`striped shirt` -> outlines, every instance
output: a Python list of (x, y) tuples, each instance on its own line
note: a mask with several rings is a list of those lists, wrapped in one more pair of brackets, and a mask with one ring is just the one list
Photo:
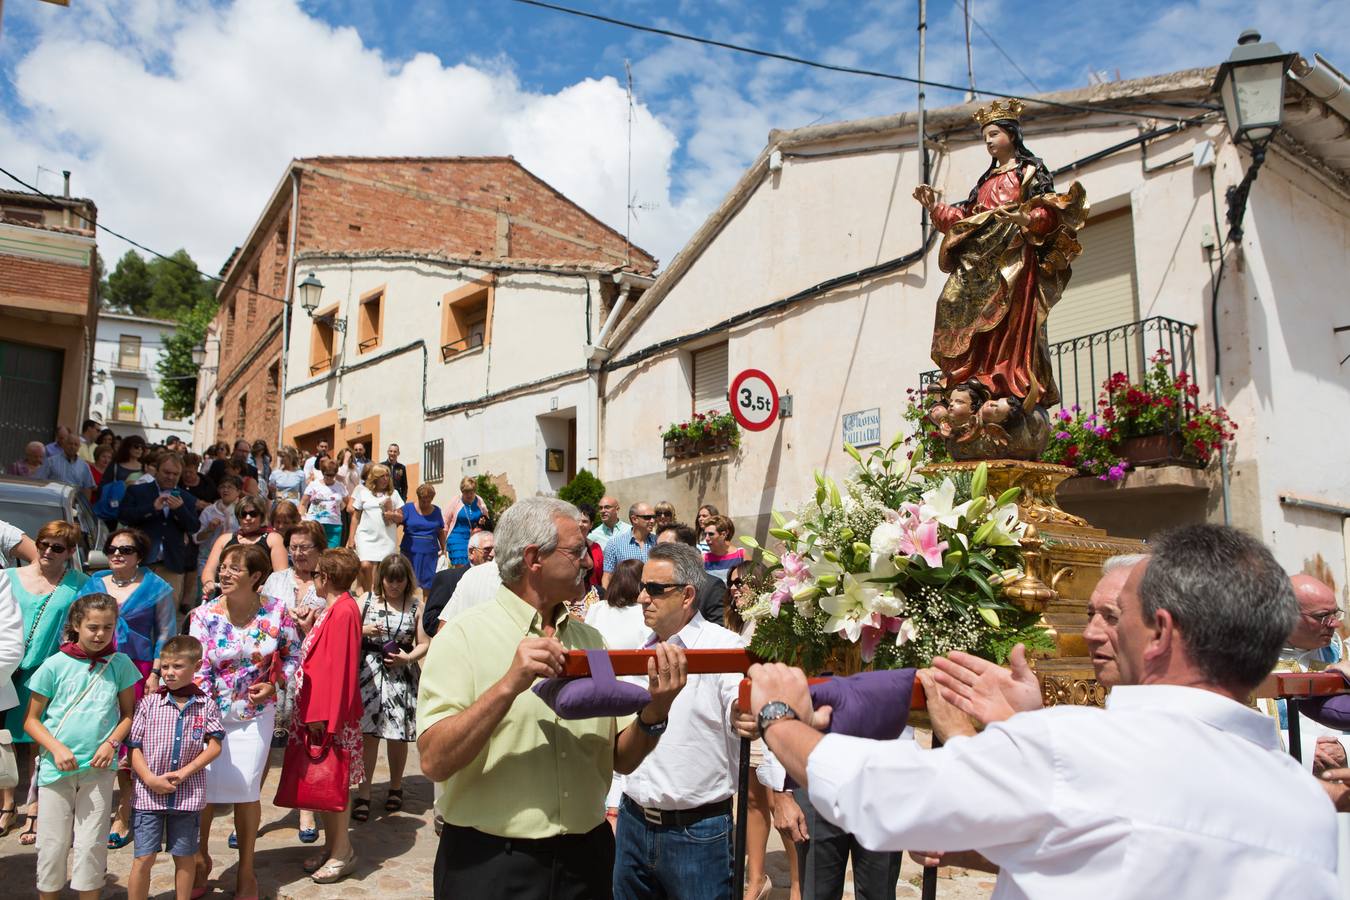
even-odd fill
[(742, 565), (745, 561), (744, 549), (736, 548), (726, 554), (719, 555), (709, 551), (704, 554), (704, 566), (706, 571), (724, 582), (728, 580), (730, 572)]
[[(140, 749), (150, 770), (158, 776), (188, 766), (205, 748), (207, 739), (223, 740), (224, 732), (217, 707), (200, 691), (190, 696), (181, 708), (169, 692), (162, 689), (155, 693), (145, 695), (137, 706), (126, 745), (128, 749)], [(206, 770), (202, 769), (179, 784), (175, 792), (161, 795), (150, 790), (139, 778), (135, 778), (134, 809), (147, 811), (198, 812), (205, 806)]]

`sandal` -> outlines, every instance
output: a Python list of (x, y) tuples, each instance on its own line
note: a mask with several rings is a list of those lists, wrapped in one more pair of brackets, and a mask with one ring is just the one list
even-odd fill
[(112, 850), (120, 849), (126, 846), (132, 842), (132, 835), (130, 829), (124, 833), (110, 832), (107, 839), (107, 849)]
[(8, 824), (0, 828), (0, 837), (5, 837), (19, 825), (16, 806), (0, 809), (0, 816), (10, 816), (11, 818)]
[(322, 867), (327, 858), (326, 853), (322, 852), (306, 858), (302, 864), (302, 870), (308, 874), (313, 874)]
[(387, 813), (393, 813), (401, 811), (403, 807), (403, 789), (391, 789), (387, 791), (387, 796), (384, 808)]
[(364, 822), (368, 821), (370, 813), (370, 799), (357, 797), (352, 802), (351, 820), (358, 822)]
[(314, 882), (320, 884), (328, 884), (337, 882), (355, 870), (357, 862), (357, 855), (355, 849), (345, 861), (330, 859), (314, 872), (311, 877)]
[(20, 844), (26, 846), (31, 846), (35, 844), (36, 840), (36, 816), (32, 816), (28, 818), (27, 825), (24, 831), (20, 833), (19, 840)]

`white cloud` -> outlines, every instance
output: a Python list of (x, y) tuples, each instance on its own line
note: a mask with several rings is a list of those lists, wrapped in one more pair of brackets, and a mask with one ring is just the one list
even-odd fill
[[(213, 271), (245, 236), (291, 157), (324, 154), (451, 155), (508, 154), (610, 225), (624, 229), (628, 105), (624, 87), (612, 78), (587, 79), (548, 94), (524, 89), (504, 59), (448, 66), (427, 53), (393, 64), (348, 28), (333, 28), (307, 16), (290, 0), (241, 0), (227, 9), (181, 6), (165, 0), (130, 0), (114, 10), (61, 10), (65, 17), (43, 16), (36, 44), (14, 67), (16, 95), (28, 112), (23, 123), (0, 116), (4, 164), (22, 177), (42, 167), (74, 170), (73, 189), (98, 203), (101, 221), (160, 250), (185, 246), (206, 271)], [(640, 214), (633, 240), (668, 261), (706, 211), (670, 203), (671, 165), (677, 146), (676, 135), (643, 105), (637, 105), (632, 130), (634, 192), (660, 208)], [(106, 235), (99, 240), (110, 263), (126, 248)]]

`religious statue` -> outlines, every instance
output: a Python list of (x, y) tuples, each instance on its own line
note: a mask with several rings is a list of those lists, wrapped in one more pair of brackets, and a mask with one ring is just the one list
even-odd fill
[(940, 202), (932, 186), (919, 185), (912, 196), (928, 210), (934, 225), (944, 234), (938, 265), (949, 276), (938, 301), (931, 352), (934, 363), (941, 369), (943, 398), (928, 416), (945, 437), (953, 459), (1038, 458), (1049, 438), (1047, 409), (1060, 401), (1050, 361), (1044, 327), (1050, 310), (1059, 299), (1070, 276), (1070, 263), (1082, 250), (1075, 237), (1089, 210), (1083, 188), (1075, 181), (1066, 194), (1055, 194), (1052, 175), (1043, 161), (1026, 149), (1020, 123), (1023, 105), (1016, 100), (996, 101), (973, 114), (992, 160), (966, 200), (952, 205)]

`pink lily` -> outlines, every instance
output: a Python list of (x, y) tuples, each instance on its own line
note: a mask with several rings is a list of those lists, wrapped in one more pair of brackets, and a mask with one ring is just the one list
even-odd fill
[(902, 537), (900, 543), (900, 553), (911, 556), (920, 556), (932, 568), (942, 567), (943, 554), (948, 548), (948, 541), (938, 541), (938, 522), (934, 519), (916, 525), (908, 529)]
[(802, 556), (788, 550), (780, 557), (782, 568), (775, 572), (776, 587), (770, 599), (770, 603), (773, 616), (777, 616), (783, 603), (791, 600), (795, 592), (810, 580), (811, 574)]
[(882, 638), (888, 633), (895, 634), (900, 632), (902, 619), (895, 617), (885, 616), (874, 612), (863, 622), (860, 643), (862, 659), (865, 663), (871, 661)]

